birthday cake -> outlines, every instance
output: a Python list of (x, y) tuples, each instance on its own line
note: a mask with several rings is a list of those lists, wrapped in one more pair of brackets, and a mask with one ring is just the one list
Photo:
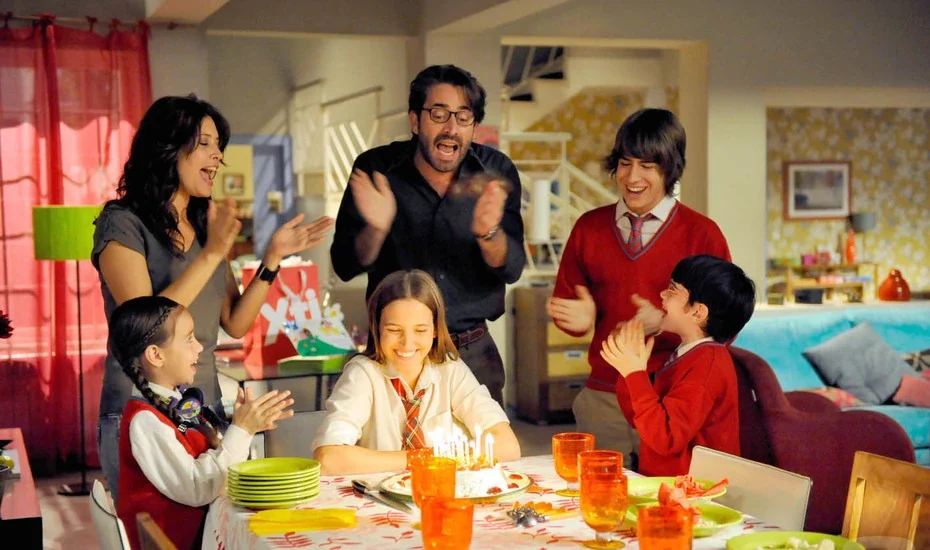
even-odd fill
[[(493, 497), (511, 492), (525, 487), (530, 483), (525, 475), (505, 471), (499, 464), (489, 465), (487, 459), (482, 456), (472, 465), (468, 466), (460, 462), (456, 472), (456, 498), (480, 498)], [(385, 480), (385, 487), (388, 491), (403, 495), (412, 495), (412, 489), (411, 472), (406, 472)]]
[(474, 466), (460, 465), (456, 472), (456, 498), (472, 498), (498, 495), (508, 491), (508, 482), (499, 464), (489, 465), (486, 459), (482, 455)]

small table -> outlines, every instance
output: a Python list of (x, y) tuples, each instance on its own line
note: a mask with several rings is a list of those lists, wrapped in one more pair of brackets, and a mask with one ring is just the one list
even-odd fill
[(0, 507), (0, 541), (20, 540), (18, 548), (41, 550), (43, 546), (42, 523), (42, 516), (21, 430), (20, 428), (0, 428), (0, 439), (13, 440), (4, 448), (17, 451), (17, 463), (20, 473), (18, 478), (8, 477), (3, 485), (3, 498)]
[[(321, 410), (329, 391), (331, 385), (341, 374), (343, 360), (332, 359), (324, 361), (318, 359), (298, 358), (283, 360), (275, 365), (248, 365), (240, 361), (229, 361), (225, 367), (218, 357), (217, 366), (218, 374), (236, 381), (243, 390), (251, 387), (253, 395), (257, 396), (272, 390), (289, 390), (295, 401), (293, 408), (296, 412), (314, 411)], [(315, 387), (311, 387), (303, 382), (304, 377), (315, 379)]]

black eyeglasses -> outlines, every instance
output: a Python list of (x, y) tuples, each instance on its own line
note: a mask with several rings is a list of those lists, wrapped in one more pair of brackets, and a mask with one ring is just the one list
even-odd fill
[(430, 118), (433, 122), (443, 124), (447, 122), (452, 115), (455, 115), (456, 123), (461, 126), (472, 126), (475, 122), (475, 116), (473, 112), (468, 109), (457, 111), (452, 111), (444, 107), (433, 107), (429, 108), (422, 108), (421, 110), (429, 112)]

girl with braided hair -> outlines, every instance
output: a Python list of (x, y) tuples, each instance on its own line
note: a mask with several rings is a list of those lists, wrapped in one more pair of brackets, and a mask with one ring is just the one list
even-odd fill
[(124, 523), (133, 550), (137, 550), (139, 541), (135, 517), (140, 512), (148, 512), (178, 548), (201, 548), (203, 523), (210, 503), (224, 490), (228, 467), (247, 459), (250, 443), (256, 431), (275, 429), (276, 421), (293, 416), (289, 392), (272, 391), (254, 399), (249, 391), (239, 390), (230, 426), (221, 438), (215, 426), (219, 420), (202, 402), (204, 394), (196, 388), (184, 388), (193, 382), (198, 358), (203, 348), (194, 335), (194, 319), (184, 306), (162, 296), (144, 296), (128, 300), (115, 309), (110, 320), (110, 350), (134, 385), (133, 395), (127, 403), (120, 423), (117, 514)]

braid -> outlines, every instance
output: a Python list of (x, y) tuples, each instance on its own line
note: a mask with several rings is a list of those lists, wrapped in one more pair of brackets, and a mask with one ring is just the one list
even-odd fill
[(124, 366), (124, 371), (133, 382), (134, 385), (146, 399), (148, 401), (167, 417), (173, 421), (176, 425), (180, 425), (182, 421), (177, 410), (170, 408), (163, 398), (157, 395), (149, 386), (149, 382), (145, 377), (141, 368), (141, 362), (137, 357), (130, 362), (129, 366)]
[[(143, 358), (146, 348), (152, 345), (160, 345), (169, 338), (164, 327), (168, 319), (178, 308), (184, 307), (169, 299), (161, 296), (144, 296), (128, 300), (116, 308), (110, 317), (110, 346), (113, 354), (125, 373), (148, 402), (177, 426), (191, 425), (205, 436), (212, 448), (218, 448), (220, 441), (217, 432), (210, 422), (215, 422), (216, 415), (207, 422), (207, 417), (197, 424), (186, 422), (177, 407), (173, 406), (171, 401), (155, 393), (143, 371)], [(201, 404), (202, 410), (208, 409), (205, 404)]]

